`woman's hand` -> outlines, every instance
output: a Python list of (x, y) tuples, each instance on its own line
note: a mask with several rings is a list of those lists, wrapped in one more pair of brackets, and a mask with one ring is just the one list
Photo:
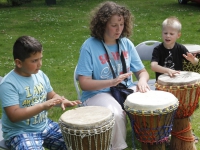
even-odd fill
[(142, 92), (142, 93), (146, 92), (150, 90), (150, 88), (148, 84), (149, 76), (148, 71), (147, 73), (146, 69), (143, 69), (141, 70), (137, 72), (136, 71), (136, 75), (137, 75), (139, 80), (138, 81), (137, 88), (136, 86), (136, 91)]
[(150, 88), (147, 82), (145, 81), (141, 81), (143, 80), (139, 81), (137, 86), (136, 91), (139, 92), (144, 93), (150, 90)]
[(132, 75), (132, 72), (127, 72), (129, 73), (122, 74), (117, 77), (118, 78), (113, 79), (113, 86), (115, 86), (122, 82), (123, 81), (127, 78)]
[(118, 77), (114, 79), (104, 80), (98, 80), (92, 79), (92, 77), (83, 76), (79, 75), (79, 82), (81, 89), (87, 91), (91, 91), (100, 90), (105, 88), (109, 88), (113, 86), (116, 86), (117, 85), (125, 79), (132, 75), (132, 72), (127, 72), (129, 73), (122, 74), (118, 76)]

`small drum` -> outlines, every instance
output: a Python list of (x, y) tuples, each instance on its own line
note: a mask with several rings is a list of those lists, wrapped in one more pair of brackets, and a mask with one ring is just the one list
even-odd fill
[[(191, 63), (187, 61), (183, 60), (183, 70), (186, 71), (190, 71), (200, 73), (200, 61), (199, 61), (197, 65), (195, 66)], [(200, 60), (200, 45), (188, 44), (184, 44), (184, 45), (188, 50), (190, 53), (195, 54), (196, 54), (196, 57)]]
[(143, 93), (137, 92), (129, 95), (124, 103), (125, 109), (130, 115), (130, 117), (133, 121), (133, 127), (132, 127), (135, 133), (136, 138), (141, 142), (142, 142), (142, 150), (150, 149), (155, 150), (164, 150), (165, 148), (165, 143), (168, 139), (170, 133), (172, 129), (172, 124), (174, 116), (175, 113), (179, 103), (177, 98), (172, 94), (168, 92), (162, 91), (152, 91), (154, 90)]
[(65, 141), (66, 146), (68, 150), (108, 150), (110, 149), (111, 139), (112, 129), (114, 125), (114, 115), (108, 108), (99, 106), (87, 106), (83, 107), (79, 107), (71, 110), (69, 110), (62, 114), (59, 120), (59, 124)]
[(179, 106), (176, 113), (175, 118), (180, 118), (178, 119), (185, 118), (186, 118), (192, 115), (199, 101), (200, 91), (200, 75), (199, 73), (183, 71), (180, 71), (180, 74), (175, 75), (174, 77), (170, 77), (169, 75), (164, 74), (159, 76), (156, 85), (155, 83), (156, 89), (169, 92), (173, 94), (178, 98), (179, 102)]

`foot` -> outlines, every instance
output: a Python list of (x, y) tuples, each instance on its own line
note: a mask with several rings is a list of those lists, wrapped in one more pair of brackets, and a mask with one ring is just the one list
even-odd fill
[(195, 135), (193, 132), (194, 139), (194, 143), (197, 144), (199, 140), (200, 139), (196, 136)]
[(197, 144), (199, 140), (199, 138), (195, 136), (194, 137), (194, 143)]

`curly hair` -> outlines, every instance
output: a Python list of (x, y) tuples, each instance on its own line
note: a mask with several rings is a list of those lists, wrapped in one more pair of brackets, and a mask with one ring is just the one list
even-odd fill
[(124, 28), (121, 34), (121, 37), (127, 37), (131, 36), (133, 27), (133, 18), (134, 18), (130, 11), (125, 7), (123, 6), (121, 6), (113, 2), (109, 1), (102, 3), (98, 6), (91, 12), (92, 16), (90, 24), (90, 29), (91, 33), (90, 34), (91, 36), (101, 40), (103, 39), (103, 37), (105, 30), (106, 25), (113, 15), (118, 15), (123, 16), (124, 20)]

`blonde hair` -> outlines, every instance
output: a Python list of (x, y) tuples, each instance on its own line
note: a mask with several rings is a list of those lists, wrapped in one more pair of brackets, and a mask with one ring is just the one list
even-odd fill
[(172, 27), (174, 29), (178, 30), (178, 32), (180, 32), (182, 27), (182, 26), (179, 20), (177, 20), (179, 19), (173, 16), (171, 17), (169, 17), (163, 21), (162, 25), (162, 29), (164, 29), (166, 27)]

